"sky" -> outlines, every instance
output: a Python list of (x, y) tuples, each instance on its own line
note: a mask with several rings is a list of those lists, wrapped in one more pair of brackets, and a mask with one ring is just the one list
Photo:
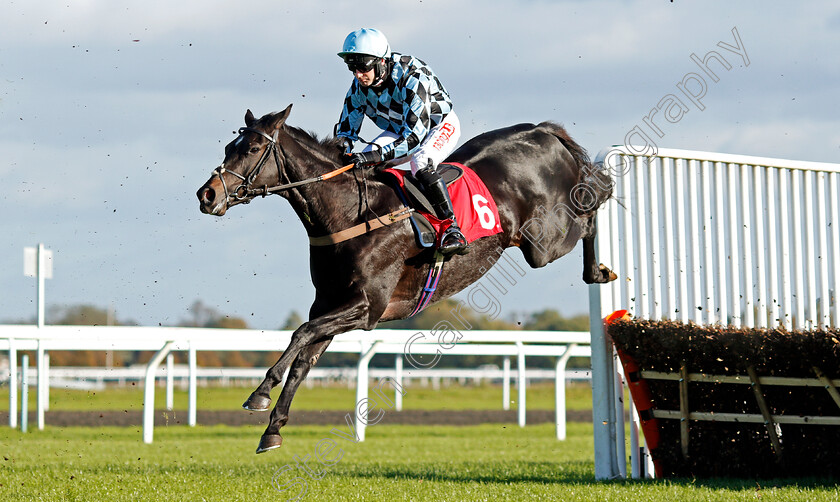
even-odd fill
[[(323, 136), (331, 133), (352, 77), (336, 55), (347, 33), (360, 27), (376, 27), (386, 34), (394, 51), (417, 56), (432, 66), (451, 95), (463, 127), (462, 141), (486, 131), (522, 122), (558, 121), (595, 157), (602, 148), (621, 143), (636, 126), (653, 135), (642, 120), (692, 72), (705, 77), (706, 91), (675, 124), (660, 121), (662, 137), (651, 136), (660, 147), (826, 162), (840, 162), (840, 7), (833, 1), (759, 2), (464, 0), (290, 2), (285, 0), (217, 1), (5, 1), (0, 8), (0, 198), (0, 323), (32, 318), (36, 311), (36, 281), (23, 275), (23, 248), (43, 243), (54, 252), (54, 276), (46, 282), (46, 307), (91, 304), (115, 309), (117, 319), (148, 325), (174, 325), (189, 317), (188, 309), (197, 299), (224, 314), (243, 318), (254, 328), (278, 329), (292, 310), (305, 314), (315, 294), (309, 278), (307, 235), (286, 201), (277, 196), (234, 208), (221, 218), (200, 214), (195, 193), (222, 159), (224, 149), (249, 108), (258, 116), (295, 104), (288, 122)], [(528, 271), (500, 300), (502, 317), (512, 319), (549, 307), (571, 316), (588, 310), (580, 248), (542, 269), (528, 269), (517, 249), (507, 252)], [(726, 59), (730, 69), (710, 61), (716, 83), (691, 60), (715, 50)], [(724, 48), (739, 46), (744, 57)]]

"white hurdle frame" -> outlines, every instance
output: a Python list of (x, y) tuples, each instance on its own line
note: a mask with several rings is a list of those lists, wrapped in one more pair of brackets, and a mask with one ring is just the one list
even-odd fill
[[(602, 318), (616, 310), (627, 309), (634, 318), (752, 327), (783, 327), (789, 330), (840, 326), (837, 296), (840, 281), (840, 164), (821, 163), (669, 149), (660, 149), (655, 157), (638, 156), (628, 147), (618, 146), (602, 150), (594, 161), (608, 169), (615, 183), (612, 199), (598, 212), (597, 259), (613, 269), (619, 278), (608, 285), (590, 285), (590, 316), (592, 341), (594, 442), (596, 479), (625, 477), (623, 407), (610, 387), (619, 365), (604, 334)], [(631, 449), (632, 473), (639, 472), (638, 449)]]

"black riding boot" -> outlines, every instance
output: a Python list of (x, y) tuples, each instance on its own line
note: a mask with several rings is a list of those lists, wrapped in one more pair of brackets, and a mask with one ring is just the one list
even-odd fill
[(424, 191), (438, 218), (452, 220), (452, 224), (443, 232), (438, 250), (444, 255), (459, 254), (465, 254), (469, 252), (467, 241), (456, 221), (451, 200), (445, 183), (430, 161), (429, 167), (419, 170), (414, 177), (422, 184)]

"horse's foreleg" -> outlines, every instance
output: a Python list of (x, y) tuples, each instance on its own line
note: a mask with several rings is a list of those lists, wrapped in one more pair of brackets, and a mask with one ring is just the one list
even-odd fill
[(279, 434), (279, 429), (286, 425), (291, 403), (300, 384), (304, 381), (310, 370), (333, 339), (329, 338), (308, 346), (301, 350), (291, 367), (288, 376), (276, 405), (272, 411), (268, 427), (262, 437), (256, 453), (260, 453), (282, 446), (282, 438)]
[(586, 231), (583, 238), (583, 259), (584, 263), (583, 278), (584, 282), (588, 284), (599, 283), (606, 283), (615, 280), (618, 276), (604, 264), (598, 264), (595, 254), (595, 248), (596, 220), (594, 215), (589, 220)]

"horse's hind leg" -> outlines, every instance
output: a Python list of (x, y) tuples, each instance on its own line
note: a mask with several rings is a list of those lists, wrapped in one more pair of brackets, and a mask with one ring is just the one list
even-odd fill
[[(260, 411), (268, 410), (271, 401), (270, 392), (281, 381), (286, 368), (290, 366), (304, 348), (329, 339), (338, 334), (355, 329), (368, 327), (367, 322), (369, 307), (367, 296), (363, 291), (357, 291), (352, 302), (303, 324), (293, 334), (290, 344), (275, 364), (266, 373), (266, 377), (243, 405), (245, 409)], [(267, 431), (272, 430), (271, 422)], [(273, 430), (280, 430), (277, 425)], [(272, 414), (272, 420), (276, 419)]]
[(261, 453), (282, 446), (282, 439), (278, 430), (287, 424), (290, 406), (298, 387), (305, 379), (312, 367), (333, 339), (329, 338), (306, 347), (301, 350), (291, 367), (287, 379), (284, 384), (282, 392), (271, 414), (269, 424), (261, 439), (256, 452)]
[(297, 357), (302, 348), (311, 343), (314, 333), (310, 332), (302, 331), (307, 324), (306, 323), (293, 333), (291, 341), (289, 345), (274, 365), (267, 371), (264, 379), (258, 387), (249, 397), (242, 406), (245, 409), (251, 411), (266, 411), (270, 409), (271, 400), (270, 395), (270, 391), (282, 381), (282, 377), (285, 370)]
[(303, 324), (293, 333), (290, 344), (275, 364), (266, 372), (266, 376), (262, 382), (243, 404), (243, 408), (252, 411), (268, 411), (271, 402), (270, 391), (281, 382), (286, 368), (290, 366), (301, 350), (307, 346), (340, 333), (363, 327), (362, 319), (366, 318), (368, 309), (365, 296), (360, 294), (363, 299), (358, 301), (352, 306), (335, 311), (331, 314), (325, 315)]
[(598, 263), (595, 254), (596, 217), (593, 215), (589, 220), (586, 231), (583, 238), (583, 259), (584, 263), (583, 278), (584, 282), (588, 284), (610, 282), (616, 279), (617, 275), (605, 265)]

